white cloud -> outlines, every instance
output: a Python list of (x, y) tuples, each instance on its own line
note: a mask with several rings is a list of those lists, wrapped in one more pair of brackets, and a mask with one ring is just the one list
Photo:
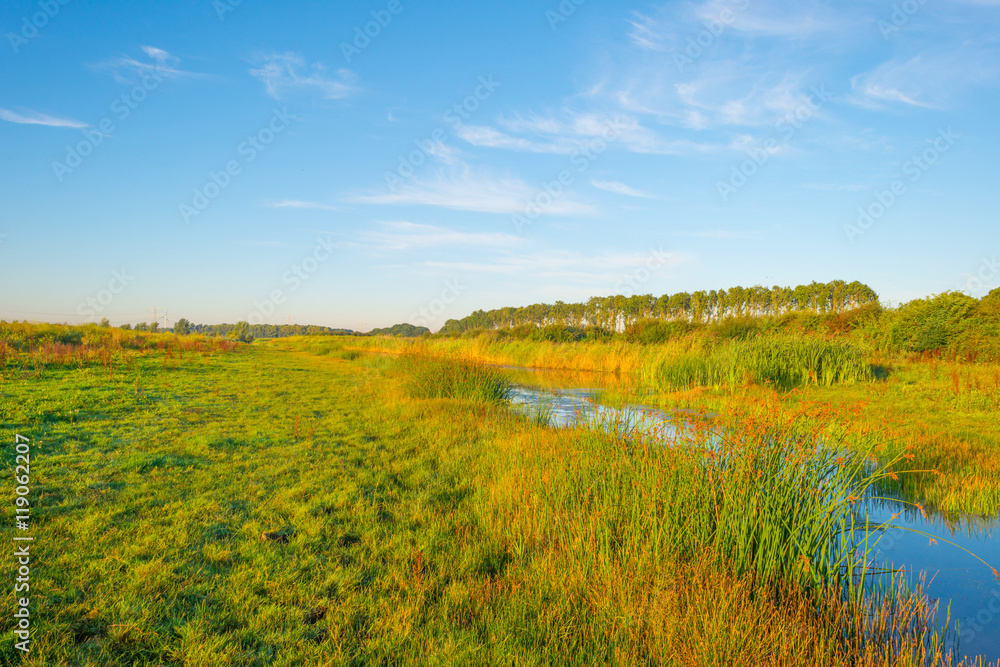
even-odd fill
[(35, 124), (53, 127), (83, 128), (89, 126), (85, 123), (72, 119), (57, 117), (29, 110), (24, 110), (20, 113), (0, 108), (0, 119), (13, 123), (24, 124)]
[(726, 240), (744, 239), (753, 238), (760, 234), (760, 230), (745, 231), (723, 230), (705, 230), (703, 231), (677, 232), (672, 233), (673, 236), (700, 238), (708, 238)]
[(339, 69), (332, 76), (328, 74), (325, 66), (320, 63), (314, 63), (308, 67), (301, 56), (289, 52), (280, 54), (272, 54), (263, 58), (263, 62), (259, 69), (251, 69), (249, 73), (263, 82), (268, 95), (274, 98), (279, 99), (292, 92), (317, 92), (327, 99), (337, 99), (349, 96), (356, 90), (353, 84), (354, 76), (349, 70)]
[(648, 14), (633, 11), (628, 36), (632, 44), (645, 51), (683, 51), (692, 41), (704, 50), (714, 50), (722, 39), (732, 40), (738, 32), (749, 36), (792, 40), (814, 39), (817, 34), (844, 33), (859, 26), (861, 19), (838, 12), (825, 3), (815, 1), (797, 3), (793, 6), (773, 5), (745, 0), (709, 0), (699, 4), (669, 2)]
[(499, 131), (492, 127), (463, 125), (456, 131), (456, 135), (461, 139), (475, 146), (493, 148), (499, 148), (518, 151), (542, 153), (558, 153), (569, 154), (579, 149), (579, 144), (565, 141), (559, 142), (538, 142), (527, 139), (514, 137)]
[(599, 189), (614, 193), (632, 197), (656, 199), (656, 196), (633, 188), (617, 181), (604, 181), (592, 180), (590, 184)]
[(381, 223), (384, 231), (364, 232), (359, 237), (362, 241), (389, 250), (407, 250), (417, 248), (426, 248), (446, 246), (482, 246), (496, 248), (507, 248), (523, 244), (524, 239), (510, 234), (495, 232), (465, 232), (453, 230), (438, 226), (419, 224), (406, 221), (391, 221)]
[(117, 82), (131, 84), (139, 82), (145, 77), (152, 76), (163, 78), (200, 78), (206, 75), (179, 69), (180, 60), (162, 49), (150, 46), (140, 46), (142, 50), (150, 60), (145, 62), (127, 56), (123, 56), (91, 66), (93, 69), (109, 71)]
[(888, 104), (899, 104), (927, 108), (946, 108), (952, 105), (956, 97), (975, 86), (994, 84), (1000, 73), (1000, 50), (992, 47), (983, 47), (970, 43), (966, 43), (956, 48), (924, 52), (906, 59), (894, 59), (881, 64), (873, 70), (855, 76), (851, 79), (852, 89), (855, 94), (849, 100), (857, 105), (868, 108), (881, 108)]
[(724, 29), (763, 36), (797, 39), (815, 38), (818, 33), (842, 32), (849, 30), (861, 23), (861, 18), (852, 18), (833, 9), (831, 4), (815, 1), (798, 2), (793, 5), (751, 2), (747, 0), (709, 0), (696, 8), (695, 13), (700, 22), (711, 21), (722, 22), (723, 12), (729, 9), (733, 17)]
[(591, 146), (606, 144), (602, 151), (608, 146), (616, 146), (629, 152), (649, 154), (686, 154), (710, 151), (715, 147), (687, 140), (668, 140), (643, 125), (633, 116), (617, 113), (579, 112), (565, 110), (558, 115), (505, 118), (498, 119), (498, 124), (513, 132), (531, 135), (527, 137), (513, 136), (489, 126), (464, 126), (458, 130), (457, 136), (474, 146), (487, 147), (526, 152), (564, 154), (572, 154)]
[(869, 189), (872, 185), (869, 183), (803, 183), (799, 187), (807, 190), (828, 191), (859, 191)]
[(141, 49), (151, 58), (160, 62), (165, 62), (170, 59), (170, 55), (164, 50), (150, 46), (142, 46)]
[[(407, 205), (422, 205), (469, 211), (495, 213), (520, 213), (544, 191), (519, 179), (507, 176), (495, 176), (481, 170), (476, 172), (466, 166), (446, 173), (440, 173), (429, 179), (414, 178), (397, 186), (394, 191), (358, 194), (350, 197), (351, 201), (368, 204)], [(589, 205), (576, 201), (567, 192), (543, 208), (543, 213), (557, 215), (573, 215), (594, 213), (594, 209)]]
[[(530, 280), (544, 279), (548, 281), (563, 280), (591, 286), (589, 296), (614, 293), (616, 287), (624, 275), (648, 264), (651, 258), (650, 252), (611, 252), (589, 255), (567, 250), (552, 250), (530, 253), (506, 254), (492, 260), (473, 262), (426, 261), (422, 265), (431, 269), (469, 274), (482, 274), (526, 278)], [(690, 259), (688, 255), (672, 251), (657, 252), (657, 271), (668, 271), (682, 265)]]

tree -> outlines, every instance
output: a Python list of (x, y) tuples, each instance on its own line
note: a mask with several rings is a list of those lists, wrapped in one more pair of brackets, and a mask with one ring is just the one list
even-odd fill
[(107, 317), (103, 317), (99, 323), (99, 326), (107, 328), (110, 327), (110, 323)]
[(249, 325), (247, 321), (238, 321), (236, 324), (230, 334), (230, 336), (241, 342), (247, 343), (251, 343), (254, 339), (253, 335), (251, 334)]
[(154, 333), (158, 332), (159, 326), (159, 322), (157, 321), (153, 321), (149, 326), (149, 330)]
[(190, 333), (191, 323), (185, 318), (179, 318), (175, 323), (173, 329), (175, 334), (180, 335), (186, 335)]
[(127, 323), (123, 323), (119, 328), (123, 330), (131, 330), (132, 328), (131, 324)]
[(135, 329), (137, 331), (149, 331), (149, 326), (146, 322), (141, 322), (136, 324)]

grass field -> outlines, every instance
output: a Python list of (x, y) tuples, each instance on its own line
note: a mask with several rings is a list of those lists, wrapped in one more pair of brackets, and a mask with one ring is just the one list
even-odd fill
[[(845, 551), (836, 539), (849, 526), (851, 502), (869, 484), (885, 481), (889, 470), (869, 472), (860, 457), (815, 457), (811, 444), (826, 426), (774, 401), (753, 408), (729, 403), (739, 435), (721, 447), (705, 427), (688, 448), (661, 448), (586, 429), (554, 430), (535, 425), (504, 407), (504, 374), (471, 363), (411, 355), (368, 354), (350, 339), (278, 341), (250, 346), (162, 335), (51, 344), (68, 347), (8, 351), (0, 394), (5, 464), (13, 468), (15, 432), (31, 441), (31, 574), (32, 648), (23, 661), (8, 641), (0, 649), (0, 662), (33, 665), (179, 664), (184, 665), (445, 664), (918, 665), (927, 640), (920, 617), (898, 636), (886, 629), (891, 599), (881, 608), (862, 608), (841, 573)], [(13, 535), (14, 486), (4, 485), (6, 539)], [(14, 600), (3, 597), (3, 636), (11, 637)], [(893, 618), (917, 608), (905, 592)], [(12, 582), (16, 567), (8, 557), (1, 571)]]

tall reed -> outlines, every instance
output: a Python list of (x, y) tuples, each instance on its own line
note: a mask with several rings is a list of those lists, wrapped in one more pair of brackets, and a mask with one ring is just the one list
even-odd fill
[(449, 398), (468, 399), (492, 402), (502, 402), (507, 400), (510, 394), (510, 382), (502, 371), (466, 360), (439, 359), (409, 355), (403, 355), (397, 361), (395, 367), (397, 372), (403, 376), (403, 388), (411, 398)]
[(773, 386), (780, 389), (788, 389), (809, 384), (829, 386), (839, 382), (846, 383), (870, 381), (874, 375), (861, 350), (851, 345), (809, 339), (759, 338), (748, 341), (732, 341), (696, 354), (686, 354), (664, 361), (642, 372), (642, 379), (650, 385), (661, 389), (676, 390), (700, 386), (732, 386), (751, 383)]
[[(860, 655), (876, 647), (883, 657), (921, 651), (940, 656), (942, 644), (928, 617), (915, 614), (912, 606), (890, 604), (905, 598), (879, 589), (876, 581), (857, 569), (866, 559), (858, 550), (864, 538), (855, 520), (855, 505), (889, 470), (860, 455), (817, 447), (818, 433), (783, 418), (741, 414), (723, 424), (677, 422), (669, 432), (635, 429), (633, 424), (605, 424), (605, 428), (578, 428), (548, 435), (514, 437), (520, 448), (497, 451), (480, 502), (489, 523), (498, 526), (514, 559), (542, 563), (553, 581), (601, 581), (617, 588), (625, 586), (622, 577), (656, 579), (663, 573), (695, 563), (752, 584), (756, 594), (787, 601), (790, 590), (811, 600), (818, 618), (824, 616), (830, 640)], [(872, 628), (889, 629), (875, 638)]]

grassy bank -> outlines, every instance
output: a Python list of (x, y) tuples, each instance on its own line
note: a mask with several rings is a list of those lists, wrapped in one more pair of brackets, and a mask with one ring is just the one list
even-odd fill
[[(386, 355), (354, 355), (330, 348), (301, 353), (299, 342), (185, 351), (183, 346), (118, 358), (50, 363), (39, 370), (22, 358), (7, 359), (1, 392), (5, 443), (19, 432), (32, 442), (32, 651), (22, 664), (306, 665), (317, 664), (755, 664), (793, 665), (916, 664), (909, 649), (886, 656), (872, 642), (844, 643), (862, 617), (847, 598), (819, 593), (836, 579), (843, 554), (829, 538), (842, 531), (850, 500), (869, 481), (852, 462), (806, 456), (814, 430), (779, 415), (744, 415), (742, 436), (722, 448), (704, 430), (700, 449), (655, 449), (594, 431), (541, 429), (502, 407), (503, 377), (472, 365)], [(5, 530), (11, 538), (13, 487), (4, 486)], [(2, 631), (11, 637), (12, 599), (4, 596)], [(17, 660), (9, 642), (0, 651), (5, 662)], [(8, 559), (2, 576), (15, 576)]]

